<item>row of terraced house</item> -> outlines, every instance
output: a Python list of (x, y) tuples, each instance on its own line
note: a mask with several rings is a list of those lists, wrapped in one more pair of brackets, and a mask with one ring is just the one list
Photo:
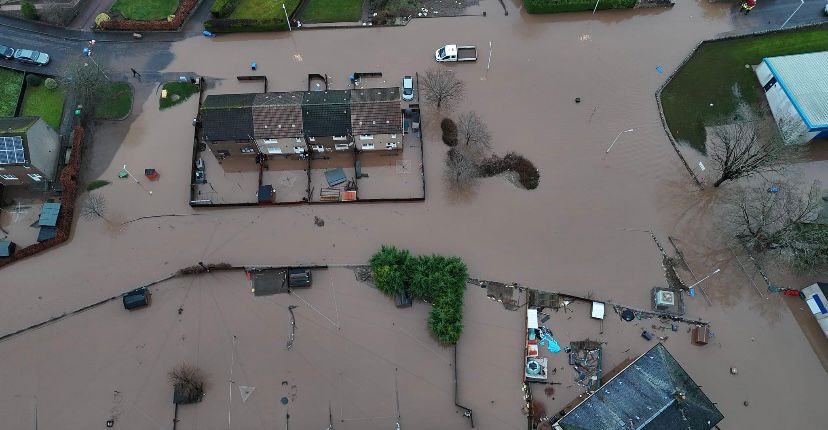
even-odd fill
[(249, 157), (253, 160), (258, 156), (305, 158), (313, 154), (342, 151), (401, 151), (403, 135), (403, 116), (399, 87), (345, 90), (274, 92), (255, 94), (227, 94), (206, 96), (200, 112), (201, 139), (219, 160), (231, 157)]

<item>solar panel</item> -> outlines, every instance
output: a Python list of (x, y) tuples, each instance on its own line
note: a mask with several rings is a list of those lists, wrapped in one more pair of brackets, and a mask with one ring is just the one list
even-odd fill
[(21, 136), (12, 136), (10, 137), (0, 137), (0, 164), (17, 164), (26, 162), (25, 153)]

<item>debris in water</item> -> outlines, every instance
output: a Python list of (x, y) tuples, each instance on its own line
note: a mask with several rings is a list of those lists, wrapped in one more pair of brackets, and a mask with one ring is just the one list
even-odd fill
[(319, 227), (321, 227), (325, 225), (325, 224), (324, 220), (315, 215), (314, 219), (314, 224)]
[(735, 367), (731, 367), (730, 369), (730, 373), (733, 375), (735, 375), (739, 372), (738, 371)]

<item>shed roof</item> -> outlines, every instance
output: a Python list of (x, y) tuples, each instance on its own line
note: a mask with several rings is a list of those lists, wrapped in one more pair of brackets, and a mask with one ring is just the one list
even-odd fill
[(10, 257), (14, 248), (14, 243), (10, 241), (6, 240), (2, 240), (4, 241), (0, 241), (0, 257)]
[(55, 227), (57, 222), (58, 217), (61, 205), (60, 203), (49, 203), (47, 202), (42, 205), (41, 213), (39, 218), (38, 225), (41, 226), (46, 226)]
[(670, 429), (709, 430), (724, 418), (722, 414), (663, 345), (659, 343), (640, 357), (567, 414), (557, 424), (566, 430), (607, 429), (645, 429), (649, 430)]
[(766, 58), (763, 60), (788, 96), (808, 127), (813, 130), (828, 129), (828, 79), (826, 73), (828, 69), (828, 51)]

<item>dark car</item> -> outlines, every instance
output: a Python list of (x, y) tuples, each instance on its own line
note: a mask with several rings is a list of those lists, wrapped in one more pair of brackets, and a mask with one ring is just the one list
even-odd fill
[(50, 60), (50, 58), (48, 54), (37, 51), (30, 50), (24, 49), (17, 49), (14, 53), (14, 59), (21, 62), (25, 63), (34, 64), (40, 66), (48, 64)]
[(9, 47), (2, 45), (0, 45), (0, 57), (7, 59), (13, 59), (15, 50)]
[(311, 273), (310, 269), (298, 268), (293, 268), (288, 270), (288, 287), (310, 287), (312, 282)]

